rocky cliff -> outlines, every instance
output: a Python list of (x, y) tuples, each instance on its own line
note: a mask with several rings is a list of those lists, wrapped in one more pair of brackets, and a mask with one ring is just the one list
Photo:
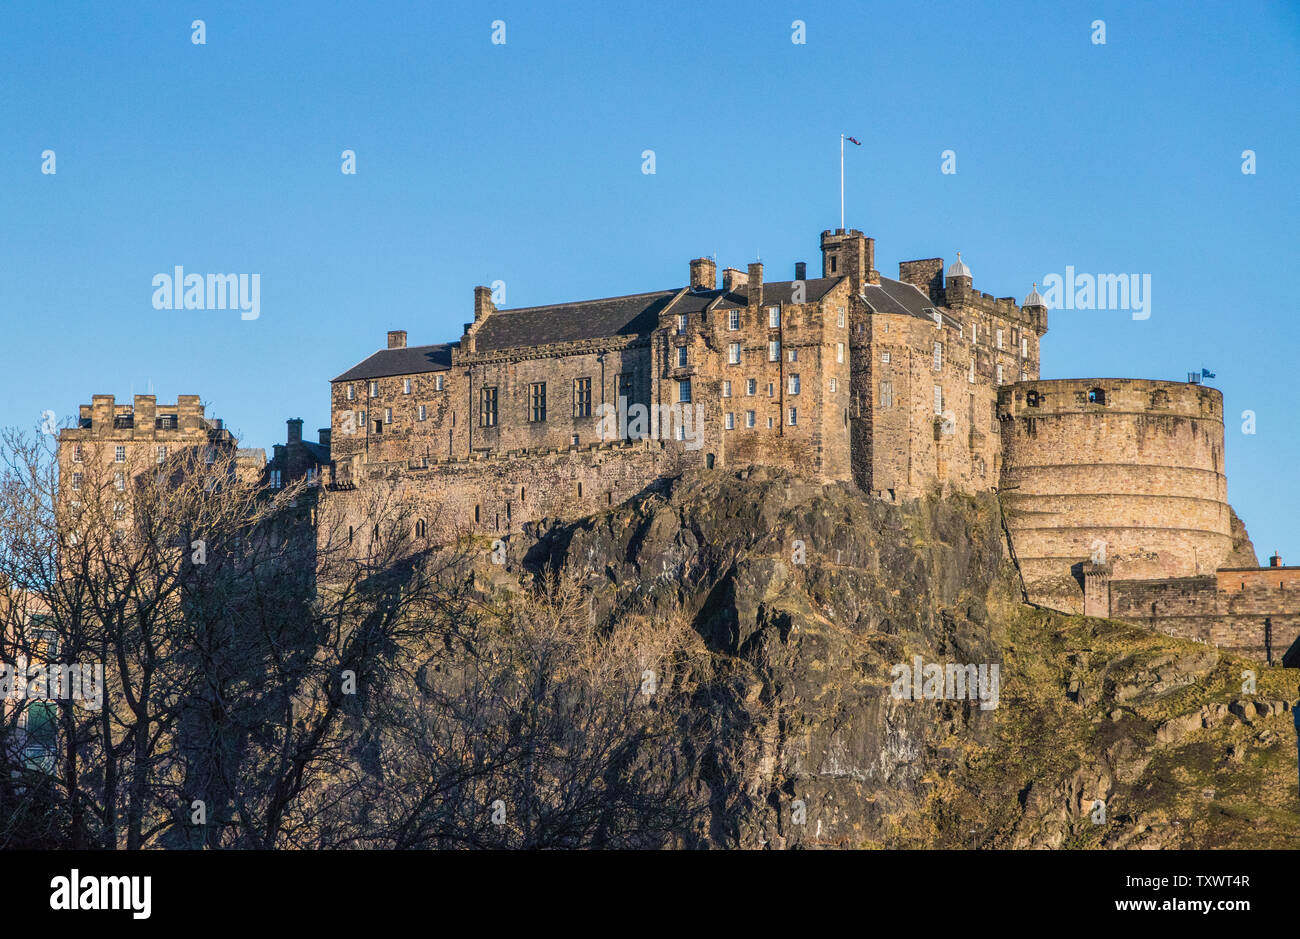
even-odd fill
[[(585, 521), (529, 525), (524, 536), (523, 579), (557, 567), (588, 589), (593, 617), (605, 622), (630, 613), (685, 615), (708, 645), (717, 671), (730, 677), (728, 700), (708, 702), (727, 711), (726, 727), (707, 754), (695, 754), (700, 785), (716, 808), (709, 826), (684, 841), (722, 847), (1300, 847), (1296, 737), (1290, 712), (1297, 694), (1297, 674), (1126, 625), (1051, 612), (1024, 604), (994, 495), (931, 497), (898, 507), (873, 501), (849, 485), (818, 485), (778, 471), (756, 469), (744, 474), (700, 470)], [(997, 666), (996, 686), (974, 681), (979, 667)], [(976, 665), (964, 694), (953, 673)], [(941, 667), (935, 686), (909, 676), (916, 665), (927, 680)]]

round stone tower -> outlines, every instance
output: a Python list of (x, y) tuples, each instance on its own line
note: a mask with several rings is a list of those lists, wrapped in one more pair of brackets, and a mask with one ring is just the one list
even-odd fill
[(1070, 379), (1013, 383), (998, 390), (1003, 450), (1002, 495), (1013, 546), (1032, 602), (1070, 612), (1084, 612), (1084, 579), (1154, 579), (1212, 574), (1232, 550), (1231, 515), (1226, 493), (1222, 396), (1218, 390), (1188, 383), (1129, 379)]

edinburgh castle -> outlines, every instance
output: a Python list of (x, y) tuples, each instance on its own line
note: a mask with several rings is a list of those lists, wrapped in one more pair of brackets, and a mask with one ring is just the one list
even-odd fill
[[(383, 347), (331, 380), (331, 421), (316, 443), (303, 442), (299, 420), (268, 463), (259, 451), (240, 451), (240, 474), (259, 474), (273, 487), (310, 475), (360, 551), (373, 530), (370, 508), (377, 497), (408, 507), (414, 541), (434, 546), (472, 535), (505, 541), (529, 523), (580, 518), (632, 499), (662, 480), (690, 471), (737, 473), (757, 464), (780, 467), (824, 483), (853, 485), (876, 499), (899, 503), (937, 492), (999, 491), (1012, 552), (1029, 602), (1064, 611), (1117, 619), (1296, 665), (1300, 627), (1300, 567), (1262, 567), (1227, 499), (1222, 395), (1198, 383), (1131, 379), (1040, 379), (1040, 342), (1048, 327), (1048, 305), (1035, 287), (1022, 302), (977, 291), (966, 263), (933, 258), (901, 262), (896, 280), (876, 270), (874, 238), (845, 229), (822, 232), (820, 277), (796, 263), (790, 279), (768, 281), (762, 263), (719, 271), (711, 258), (690, 260), (684, 286), (531, 308), (498, 309), (487, 286), (474, 288), (473, 317), (457, 341), (411, 346), (403, 329), (390, 330)], [(202, 415), (196, 396), (183, 396), (165, 417), (152, 396), (138, 396), (131, 407), (99, 395), (60, 437), (60, 466), (68, 474), (93, 442), (121, 462), (125, 447), (160, 448), (164, 439), (234, 448), (228, 432)]]

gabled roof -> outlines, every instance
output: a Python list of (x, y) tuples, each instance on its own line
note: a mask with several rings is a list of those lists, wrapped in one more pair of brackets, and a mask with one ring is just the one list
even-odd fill
[[(819, 301), (844, 278), (840, 276), (824, 278), (813, 278), (804, 280), (804, 298), (802, 302), (811, 303)], [(793, 302), (794, 285), (798, 281), (776, 281), (763, 283), (763, 298), (765, 303)], [(735, 286), (730, 292), (713, 292), (724, 294), (718, 305), (719, 309), (748, 306), (748, 283)]]
[[(879, 285), (869, 284), (863, 285), (862, 296), (872, 311), (877, 313), (900, 314), (926, 319), (933, 322), (936, 306), (929, 296), (914, 285), (881, 276)], [(958, 321), (948, 314), (940, 311), (945, 322), (956, 326)]]
[[(649, 292), (624, 296), (543, 306), (493, 311), (479, 328), (475, 340), (476, 351), (480, 353), (510, 348), (623, 336), (647, 335), (658, 326), (658, 316), (682, 290), (676, 289)], [(687, 292), (682, 299), (695, 296)]]
[(380, 350), (336, 378), (332, 382), (363, 380), (385, 377), (450, 370), (451, 364), (451, 349), (460, 343), (449, 343)]

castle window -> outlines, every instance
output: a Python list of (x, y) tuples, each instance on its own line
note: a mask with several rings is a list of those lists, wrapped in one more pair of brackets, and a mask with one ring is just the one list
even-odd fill
[(729, 310), (729, 330), (734, 331), (740, 329), (740, 312), (738, 309)]
[(156, 451), (156, 462), (159, 464), (163, 464), (167, 458), (167, 446), (157, 446)]
[(348, 532), (348, 540), (349, 544), (353, 542), (354, 534), (354, 527), (349, 525)]
[(271, 471), (270, 476), (270, 485), (272, 489), (276, 489), (281, 488), (281, 471), (277, 469)]
[(80, 490), (82, 485), (82, 474), (78, 472), (74, 472), (71, 476), (72, 490)]
[(757, 386), (756, 379), (751, 378), (746, 381), (746, 394), (749, 396), (755, 395)]
[(121, 471), (114, 474), (114, 488), (119, 491), (124, 491), (125, 487), (124, 475)]
[(972, 322), (972, 334), (971, 338), (972, 344), (977, 343), (978, 339), (978, 323)]
[(968, 382), (973, 384), (976, 380), (976, 364), (973, 356), (970, 361), (968, 373)]
[(684, 335), (687, 330), (688, 318), (687, 314), (683, 313), (677, 315), (677, 335)]
[(392, 424), (392, 408), (386, 408), (384, 414), (384, 424)]
[(73, 462), (82, 462), (82, 448), (80, 444), (74, 444), (72, 451), (72, 458)]
[(772, 429), (774, 425), (772, 417), (768, 417), (766, 423), (767, 429)]
[(1021, 369), (1020, 374), (1020, 381), (1024, 381), (1028, 380), (1028, 374), (1025, 369)]
[(1088, 393), (1087, 399), (1089, 403), (1104, 405), (1106, 404), (1106, 395), (1104, 390), (1100, 388), (1093, 388)]
[(1004, 348), (1004, 331), (1000, 328), (996, 330), (996, 347), (1000, 350)]
[(830, 262), (830, 273), (834, 274), (837, 270), (837, 257), (833, 255), (829, 258)]
[(353, 400), (355, 396), (355, 388), (353, 384), (348, 384), (346, 387), (346, 400)]
[(846, 313), (845, 308), (842, 306), (837, 308), (837, 327), (844, 327), (845, 323)]
[(379, 396), (379, 382), (372, 380), (369, 384), (369, 396), (373, 398)]
[(1040, 403), (1039, 392), (1030, 390), (1026, 395), (1026, 402), (1029, 407), (1038, 407)]
[(677, 383), (678, 395), (677, 399), (679, 403), (690, 403), (692, 399), (691, 394), (691, 383), (688, 378)]
[(936, 415), (942, 415), (943, 411), (943, 391), (941, 385), (935, 385), (933, 388), (933, 410)]
[(379, 525), (377, 524), (372, 527), (372, 540), (378, 540), (380, 536), (380, 532)]
[(444, 376), (440, 374), (440, 375), (435, 376), (435, 391), (444, 391)]
[(408, 377), (403, 380), (403, 393), (408, 395), (411, 394), (411, 381)]
[(791, 348), (787, 350), (787, 357), (788, 361), (793, 362), (798, 362), (798, 348)]
[(707, 453), (706, 456), (706, 469), (713, 469), (715, 465), (715, 453)]
[(996, 367), (996, 383), (999, 385), (1003, 384), (1004, 380), (1003, 373), (1003, 367), (1000, 363)]
[(832, 376), (829, 380), (829, 390), (833, 393), (837, 391), (837, 378)]
[(722, 383), (722, 397), (732, 397), (732, 385), (730, 380), (724, 380)]
[(579, 435), (575, 434), (571, 436), (571, 446), (575, 448), (579, 446)]
[(836, 342), (836, 359), (837, 363), (844, 363), (844, 343), (840, 342)]
[(579, 418), (590, 417), (592, 412), (592, 383), (590, 377), (574, 379), (574, 409), (573, 416)]
[(521, 486), (520, 491), (520, 500), (522, 504), (525, 500), (525, 488)]
[(724, 425), (726, 430), (731, 430), (735, 428), (735, 417), (734, 412), (727, 412), (725, 415), (725, 423)]
[(792, 373), (788, 375), (788, 394), (793, 395), (799, 394), (800, 388), (800, 376), (796, 373)]
[(206, 461), (209, 465), (215, 463), (217, 455), (215, 447), (209, 446), (206, 450)]
[(475, 523), (479, 523), (481, 515), (481, 507), (477, 504), (474, 509), (474, 519)]
[(1022, 336), (1020, 343), (1021, 349), (1020, 353), (1022, 358), (1026, 358), (1029, 356), (1028, 345), (1028, 339)]
[(737, 342), (731, 342), (728, 347), (728, 364), (740, 364), (741, 360), (741, 343)]
[(893, 407), (893, 397), (892, 382), (883, 380), (880, 384), (880, 407), (883, 409), (888, 409)]
[(535, 423), (546, 421), (546, 382), (535, 382), (530, 384), (529, 407), (529, 421)]
[(425, 405), (422, 404), (417, 407), (417, 420), (422, 421), (426, 420), (427, 414)]
[(780, 344), (779, 340), (773, 340), (768, 342), (768, 360), (771, 362), (777, 362), (780, 358)]
[(797, 425), (797, 407), (790, 407), (788, 410), (788, 424), (792, 426)]
[(775, 329), (780, 327), (780, 310), (779, 306), (772, 306), (768, 308), (769, 328)]
[(933, 344), (933, 361), (932, 366), (934, 370), (938, 371), (942, 369), (943, 359), (943, 343), (936, 340)]
[(775, 386), (773, 382), (768, 382), (767, 389), (768, 397), (771, 398), (775, 396)]
[(750, 410), (745, 413), (745, 424), (746, 428), (754, 428), (756, 423), (756, 411)]
[(581, 481), (576, 482), (576, 493), (577, 497), (581, 498), (583, 494)]
[(382, 435), (383, 431), (383, 421), (377, 418), (374, 422), (374, 433), (377, 435)]
[(417, 519), (415, 526), (415, 536), (420, 539), (424, 539), (426, 537), (427, 529), (426, 523), (424, 519)]
[(685, 345), (677, 347), (677, 367), (686, 367), (688, 364), (688, 350)]
[(888, 351), (882, 351), (881, 356), (881, 360), (882, 364), (889, 364), (891, 361), (891, 353)]
[(119, 501), (115, 501), (113, 507), (113, 518), (119, 520), (125, 517), (125, 507), (123, 503)]
[(497, 387), (485, 387), (480, 389), (480, 426), (490, 427), (497, 425), (498, 414), (497, 409)]
[(120, 445), (115, 447), (115, 457), (114, 461), (118, 463), (124, 463), (125, 461), (126, 447)]

